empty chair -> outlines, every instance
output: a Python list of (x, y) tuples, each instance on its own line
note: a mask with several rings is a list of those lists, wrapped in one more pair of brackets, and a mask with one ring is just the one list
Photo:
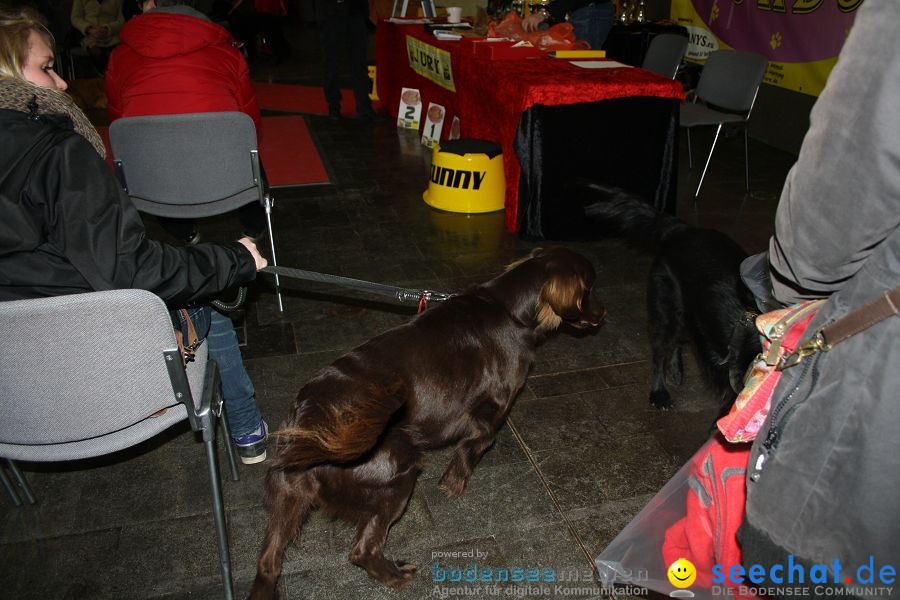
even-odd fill
[[(109, 133), (117, 176), (122, 186), (139, 210), (156, 216), (172, 218), (202, 218), (226, 213), (252, 202), (259, 202), (265, 208), (272, 265), (277, 265), (272, 220), (273, 198), (266, 188), (258, 151), (256, 131), (252, 119), (243, 112), (208, 112), (202, 113), (129, 117), (119, 119), (110, 124)], [(279, 279), (276, 274), (275, 279), (279, 310), (283, 310)]]
[(689, 164), (692, 168), (690, 127), (716, 124), (716, 132), (694, 196), (695, 202), (698, 196), (722, 127), (726, 123), (735, 123), (744, 125), (745, 173), (746, 187), (749, 191), (748, 121), (760, 86), (767, 67), (767, 58), (757, 53), (733, 50), (718, 50), (710, 54), (701, 74), (693, 103), (684, 101), (681, 105), (680, 126), (687, 128)]
[[(205, 343), (199, 347), (195, 360), (184, 369), (168, 311), (162, 300), (151, 292), (133, 289), (96, 292), (37, 299), (0, 302), (0, 333), (4, 340), (0, 354), (0, 453), (29, 502), (34, 502), (30, 488), (13, 461), (58, 462), (106, 455), (138, 444), (187, 419), (194, 431), (201, 433), (206, 452), (225, 598), (232, 598), (231, 565), (215, 439), (217, 421), (222, 423), (225, 440), (231, 439), (222, 412), (222, 399), (215, 361), (207, 360)], [(15, 484), (3, 475), (4, 486), (15, 504), (20, 504)], [(231, 443), (226, 444), (233, 479), (237, 479), (236, 457)]]
[(688, 40), (685, 36), (674, 34), (659, 34), (652, 39), (641, 66), (642, 68), (658, 74), (665, 77), (674, 79), (686, 51)]

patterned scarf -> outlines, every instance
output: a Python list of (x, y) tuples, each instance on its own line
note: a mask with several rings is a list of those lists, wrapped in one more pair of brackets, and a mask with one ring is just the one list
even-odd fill
[(90, 143), (102, 158), (106, 158), (106, 150), (102, 140), (96, 130), (85, 115), (68, 95), (60, 91), (35, 85), (25, 80), (10, 78), (0, 80), (0, 108), (13, 110), (31, 115), (66, 115), (71, 122), (73, 129)]

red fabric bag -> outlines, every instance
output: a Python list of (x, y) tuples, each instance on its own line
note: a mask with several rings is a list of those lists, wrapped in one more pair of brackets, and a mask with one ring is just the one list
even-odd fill
[(745, 378), (744, 387), (732, 406), (728, 414), (718, 420), (717, 426), (727, 441), (736, 443), (754, 440), (767, 417), (770, 409), (771, 397), (781, 375), (781, 371), (778, 366), (783, 357), (791, 354), (799, 344), (811, 321), (823, 301), (819, 300), (797, 304), (793, 306), (759, 315), (756, 320), (756, 326), (760, 332), (763, 350), (751, 366)]

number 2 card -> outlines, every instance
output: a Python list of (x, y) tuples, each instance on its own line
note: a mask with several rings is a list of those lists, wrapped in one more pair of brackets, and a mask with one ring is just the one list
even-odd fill
[(422, 106), (421, 98), (419, 90), (412, 88), (403, 88), (400, 97), (400, 103), (398, 112), (397, 127), (411, 129), (418, 131), (421, 118)]

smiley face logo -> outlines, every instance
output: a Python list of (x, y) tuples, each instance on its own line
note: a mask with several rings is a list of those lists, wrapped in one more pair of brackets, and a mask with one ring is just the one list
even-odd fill
[(683, 558), (679, 558), (670, 565), (667, 572), (668, 579), (672, 585), (678, 588), (686, 588), (692, 585), (696, 579), (697, 571), (693, 564), (689, 561)]

